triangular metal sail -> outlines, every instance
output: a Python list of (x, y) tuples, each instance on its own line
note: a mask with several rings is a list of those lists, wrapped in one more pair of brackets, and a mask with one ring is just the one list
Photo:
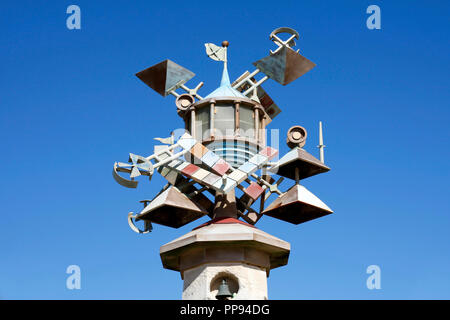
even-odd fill
[(170, 60), (165, 60), (155, 65), (137, 73), (136, 76), (151, 88), (161, 95), (166, 97), (170, 92), (171, 90), (175, 90), (180, 86), (188, 81), (196, 75), (189, 70), (181, 66)]
[(328, 206), (303, 186), (297, 184), (273, 201), (269, 207), (263, 211), (263, 214), (288, 222), (295, 224), (299, 224), (305, 222), (327, 215), (333, 212)]
[(287, 47), (283, 47), (275, 53), (269, 56), (255, 62), (252, 64), (255, 66), (270, 78), (278, 82), (283, 85), (285, 85), (295, 80), (316, 66), (317, 65), (298, 53)]
[(314, 175), (326, 172), (330, 170), (326, 165), (303, 149), (298, 147), (296, 147), (290, 151), (279, 160), (277, 166), (273, 167), (270, 171), (282, 176), (295, 180), (295, 171), (297, 167), (299, 174), (299, 179), (304, 179)]
[(195, 201), (190, 199), (177, 188), (172, 186), (167, 189), (155, 197), (136, 217), (136, 221), (141, 220), (148, 220), (152, 222), (171, 227), (178, 228), (199, 218), (209, 213), (208, 211)]

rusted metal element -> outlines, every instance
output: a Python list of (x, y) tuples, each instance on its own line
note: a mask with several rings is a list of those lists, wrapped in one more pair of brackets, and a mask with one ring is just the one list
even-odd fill
[(166, 97), (171, 91), (175, 90), (195, 76), (195, 74), (189, 70), (181, 66), (170, 60), (165, 60), (153, 66), (141, 71), (136, 74), (137, 77), (151, 88), (161, 95)]
[(296, 184), (285, 193), (276, 199), (269, 205), (267, 209), (263, 211), (263, 214), (288, 222), (295, 224), (298, 224), (312, 220), (332, 213), (333, 211), (327, 206), (323, 202), (304, 187), (300, 185)]
[(183, 118), (185, 112), (186, 112), (191, 105), (195, 102), (195, 98), (192, 95), (188, 94), (183, 94), (179, 96), (178, 96), (175, 103), (177, 107), (177, 109), (182, 113), (180, 114)]
[(148, 220), (155, 223), (175, 228), (178, 228), (203, 216), (208, 214), (208, 211), (195, 201), (189, 198), (177, 188), (172, 186), (158, 195), (136, 216), (136, 220)]
[(299, 168), (299, 179), (303, 179), (322, 173), (326, 172), (331, 169), (325, 165), (320, 161), (303, 149), (301, 148), (294, 148), (279, 160), (276, 166), (270, 168), (270, 171), (287, 178), (295, 180), (295, 168)]
[(287, 145), (291, 148), (298, 147), (302, 147), (306, 144), (307, 133), (306, 129), (300, 126), (293, 126), (288, 130), (287, 137)]
[(264, 58), (253, 63), (253, 65), (267, 75), (267, 76), (283, 85), (286, 85), (295, 80), (309, 71), (317, 65), (306, 58), (288, 47), (281, 47), (281, 49), (267, 57)]
[(237, 211), (235, 194), (234, 189), (232, 191), (226, 194), (216, 194), (213, 215), (214, 218), (222, 218), (226, 217), (231, 218), (237, 218)]

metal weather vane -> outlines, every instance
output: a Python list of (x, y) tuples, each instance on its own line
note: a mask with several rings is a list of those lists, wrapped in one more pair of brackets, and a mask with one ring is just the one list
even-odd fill
[[(124, 187), (136, 188), (138, 184), (137, 177), (144, 176), (151, 178), (156, 170), (167, 180), (167, 185), (151, 200), (143, 200), (144, 208), (138, 214), (128, 213), (128, 222), (133, 231), (140, 233), (149, 233), (155, 223), (177, 228), (206, 215), (212, 218), (229, 217), (241, 218), (248, 223), (255, 224), (262, 216), (266, 215), (296, 224), (317, 218), (333, 212), (322, 201), (300, 184), (300, 180), (331, 170), (323, 163), (323, 151), (322, 126), (320, 122), (320, 161), (303, 149), (308, 134), (303, 127), (295, 126), (288, 130), (287, 144), (292, 150), (275, 162), (279, 150), (266, 145), (265, 128), (281, 111), (260, 85), (270, 78), (285, 86), (312, 69), (316, 65), (293, 49), (300, 35), (292, 28), (279, 28), (270, 33), (270, 39), (279, 47), (268, 56), (253, 63), (256, 68), (253, 72), (246, 71), (231, 84), (227, 68), (227, 51), (229, 43), (224, 41), (221, 47), (211, 43), (205, 43), (206, 53), (211, 59), (224, 62), (222, 79), (219, 87), (204, 98), (197, 93), (204, 83), (201, 81), (193, 90), (185, 85), (196, 74), (170, 60), (166, 60), (136, 74), (144, 83), (163, 96), (172, 95), (176, 97), (177, 114), (185, 121), (186, 131), (176, 142), (173, 133), (167, 138), (153, 138), (164, 144), (154, 146), (154, 152), (146, 157), (129, 153), (128, 163), (116, 162), (113, 167), (113, 178)], [(296, 183), (285, 192), (279, 188), (285, 177)], [(266, 209), (265, 204), (273, 193), (278, 196)], [(144, 221), (144, 230), (136, 228), (135, 221)], [(285, 41), (279, 36), (286, 33), (290, 35)], [(261, 72), (265, 75), (258, 81), (255, 77)], [(280, 176), (277, 180), (272, 177), (276, 174)], [(255, 204), (259, 199), (259, 209)], [(184, 94), (176, 91), (183, 90)]]

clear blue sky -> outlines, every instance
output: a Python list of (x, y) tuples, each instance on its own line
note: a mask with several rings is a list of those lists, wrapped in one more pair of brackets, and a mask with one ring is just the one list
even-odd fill
[[(145, 155), (152, 153), (155, 136), (165, 136), (182, 125), (172, 97), (163, 98), (144, 85), (133, 74), (169, 57), (197, 74), (190, 85), (205, 81), (201, 92), (204, 96), (218, 86), (221, 66), (205, 56), (203, 43), (229, 41), (229, 70), (232, 80), (246, 70), (253, 70), (252, 62), (266, 56), (274, 46), (267, 36), (276, 27), (289, 26), (299, 31), (301, 52), (318, 65), (315, 69), (286, 87), (269, 80), (264, 86), (283, 111), (268, 128), (281, 128), (283, 141), (288, 127), (298, 124), (308, 128), (307, 150), (317, 156), (317, 121), (324, 121), (327, 163), (333, 171), (304, 181), (304, 185), (331, 207), (336, 214), (296, 226), (264, 216), (258, 227), (291, 243), (292, 249), (288, 266), (273, 270), (268, 280), (270, 299), (413, 299), (450, 298), (450, 244), (449, 155), (449, 1), (290, 1), (169, 1), (11, 1), (0, 4), (0, 122), (1, 148), (0, 299), (180, 299), (182, 289), (180, 274), (162, 268), (158, 247), (204, 222), (206, 217), (177, 230), (157, 225), (150, 235), (137, 235), (129, 229), (125, 218), (128, 212), (141, 210), (139, 200), (153, 197), (164, 183), (156, 174), (151, 183), (142, 180), (137, 190), (122, 188), (111, 177), (113, 161), (125, 161), (129, 152)], [(66, 290), (66, 267), (72, 264), (80, 265), (82, 274), (82, 290)], [(81, 7), (81, 30), (67, 30), (66, 9), (72, 3)], [(366, 8), (373, 3), (381, 7), (381, 30), (368, 30)], [(373, 264), (381, 266), (381, 290), (368, 290), (366, 268)], [(282, 141), (282, 154), (289, 150)]]

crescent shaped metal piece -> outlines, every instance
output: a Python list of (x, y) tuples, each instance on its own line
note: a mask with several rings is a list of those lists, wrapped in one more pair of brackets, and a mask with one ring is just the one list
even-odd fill
[(133, 180), (129, 180), (124, 178), (119, 175), (117, 170), (118, 166), (117, 161), (114, 165), (113, 170), (113, 176), (116, 182), (125, 187), (130, 188), (136, 188), (138, 184), (138, 181)]
[(135, 232), (141, 234), (145, 234), (151, 232), (152, 228), (151, 229), (151, 224), (146, 224), (146, 228), (147, 227), (145, 230), (141, 230), (134, 224), (133, 220), (135, 217), (133, 214), (133, 212), (129, 212), (128, 215), (128, 223), (131, 229)]
[(281, 27), (276, 29), (270, 34), (270, 38), (271, 40), (273, 39), (275, 35), (282, 33), (288, 33), (292, 35), (295, 35), (295, 37), (298, 41), (299, 37), (299, 33), (295, 30), (291, 28), (287, 27)]

